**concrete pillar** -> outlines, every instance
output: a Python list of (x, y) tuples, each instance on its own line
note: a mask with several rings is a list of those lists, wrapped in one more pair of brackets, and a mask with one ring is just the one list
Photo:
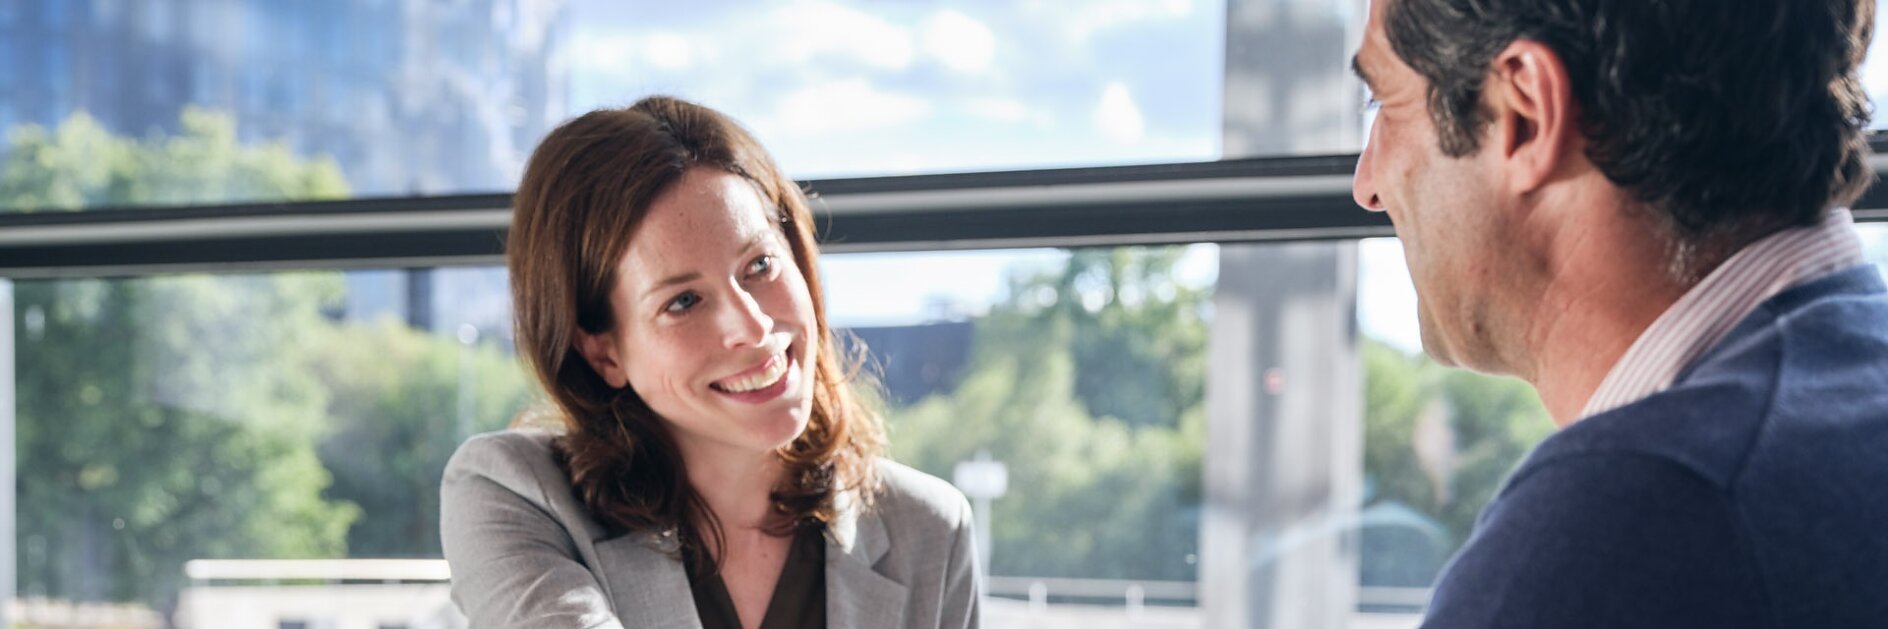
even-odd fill
[[(1208, 436), (1200, 582), (1207, 627), (1218, 629), (1344, 629), (1355, 611), (1358, 588), (1358, 534), (1354, 527), (1362, 490), (1362, 371), (1356, 326), (1356, 243), (1310, 243), (1222, 245), (1207, 383)], [(1349, 75), (1349, 57), (1363, 25), (1362, 0), (1229, 0), (1223, 142), (1225, 157), (1350, 153), (1361, 148), (1363, 90)]]
[(1340, 154), (1359, 152), (1364, 138), (1362, 107), (1366, 99), (1363, 84), (1354, 78), (1348, 63), (1361, 37), (1368, 6), (1363, 0), (1228, 0), (1225, 72), (1223, 94), (1223, 158), (1287, 155)]
[(1354, 526), (1362, 489), (1362, 375), (1354, 313), (1355, 243), (1295, 243), (1222, 246), (1207, 387), (1208, 436), (1202, 545), (1201, 586), (1208, 628), (1343, 629), (1355, 610), (1358, 582), (1358, 536)]

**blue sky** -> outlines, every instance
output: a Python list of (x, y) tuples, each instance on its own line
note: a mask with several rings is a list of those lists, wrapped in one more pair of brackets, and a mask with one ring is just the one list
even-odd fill
[(1224, 6), (1213, 0), (1105, 0), (1075, 3), (1044, 0), (852, 2), (809, 0), (769, 3), (625, 3), (606, 0), (580, 0), (571, 5), (573, 31), (567, 35), (573, 111), (627, 103), (643, 95), (663, 93), (694, 99), (731, 114), (755, 131), (791, 175), (807, 178), (1106, 164), (1213, 160), (1219, 156)]

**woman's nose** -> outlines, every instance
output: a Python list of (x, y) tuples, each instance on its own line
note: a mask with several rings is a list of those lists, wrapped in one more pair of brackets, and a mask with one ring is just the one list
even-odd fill
[(725, 340), (726, 346), (732, 348), (755, 346), (761, 344), (772, 330), (773, 324), (772, 318), (766, 314), (760, 305), (748, 291), (738, 288), (732, 292), (736, 297), (729, 302), (729, 307), (723, 309)]

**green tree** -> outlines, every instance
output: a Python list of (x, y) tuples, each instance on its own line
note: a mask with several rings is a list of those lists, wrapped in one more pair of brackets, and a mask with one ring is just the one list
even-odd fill
[(1074, 393), (1089, 412), (1141, 426), (1174, 426), (1177, 419), (1204, 402), (1206, 323), (1202, 315), (1211, 293), (1177, 282), (1174, 271), (1185, 247), (1086, 249), (1073, 251), (1065, 268), (1058, 275), (1037, 277), (1018, 288), (1035, 293), (1046, 286), (1054, 304), (1037, 313), (1039, 323), (1057, 319), (1067, 327), (1065, 340), (1079, 369), (1075, 372)]
[(303, 159), (295, 156), (285, 144), (240, 145), (234, 124), (227, 115), (189, 106), (180, 114), (180, 134), (166, 138), (132, 139), (112, 134), (84, 112), (75, 113), (53, 130), (30, 124), (8, 131), (9, 144), (0, 173), (0, 209), (21, 211), (330, 199), (347, 197), (348, 188), (338, 165), (330, 158)]
[[(313, 337), (327, 324), (319, 312), (337, 305), (342, 290), (338, 275), (328, 273), (38, 281), (16, 283), (16, 319), (19, 574), (20, 593), (86, 600), (140, 600), (168, 608), (182, 584), (182, 562), (193, 558), (342, 556), (348, 527), (361, 515), (356, 506), (321, 496), (331, 479), (315, 453), (314, 440), (323, 428), (329, 392), (300, 369)], [(294, 159), (283, 146), (240, 147), (227, 117), (192, 109), (183, 114), (181, 135), (166, 139), (128, 139), (111, 135), (82, 113), (51, 130), (30, 126), (10, 131), (11, 146), (0, 166), (0, 204), (15, 210), (74, 210), (99, 206), (293, 200), (344, 196), (347, 191), (332, 161)]]
[(322, 331), (329, 338), (317, 344), (307, 374), (330, 387), (328, 413), (332, 428), (319, 445), (320, 458), (336, 479), (327, 494), (334, 499), (358, 505), (372, 517), (359, 520), (347, 531), (348, 552), (357, 557), (440, 557), (438, 531), (439, 483), (446, 462), (465, 435), (502, 428), (537, 397), (513, 358), (491, 343), (463, 346), (453, 339), (414, 330), (389, 317), (373, 325), (331, 326)]
[(1553, 426), (1534, 391), (1523, 381), (1443, 367), (1424, 357), (1406, 355), (1377, 341), (1365, 340), (1365, 469), (1372, 508), (1405, 507), (1441, 529), (1440, 540), (1393, 529), (1363, 532), (1365, 583), (1389, 585), (1424, 585), (1433, 579), (1443, 560), (1454, 553), (1472, 532), (1476, 516), (1531, 447), (1549, 434)]
[[(1013, 276), (1008, 298), (977, 320), (970, 363), (957, 389), (891, 411), (889, 417), (895, 458), (947, 478), (955, 464), (984, 451), (1010, 466), (1010, 493), (993, 504), (993, 574), (1160, 579), (1194, 579), (1201, 491), (1208, 291), (1176, 283), (1174, 269), (1182, 248), (1077, 249), (1059, 269)], [(1522, 456), (1552, 428), (1531, 389), (1519, 381), (1447, 369), (1366, 338), (1362, 345), (1365, 374), (1365, 470), (1370, 494), (1363, 508), (1364, 578), (1372, 584), (1425, 585), (1472, 530), (1474, 518)]]
[(1147, 579), (1192, 579), (1196, 571), (1203, 432), (1204, 291), (1175, 285), (1171, 273), (1179, 248), (1076, 250), (1062, 269), (1013, 278), (1009, 299), (977, 322), (968, 374), (955, 390), (894, 411), (889, 418), (895, 458), (947, 479), (955, 463), (986, 451), (1010, 468), (1009, 494), (995, 502), (992, 529), (994, 574)]

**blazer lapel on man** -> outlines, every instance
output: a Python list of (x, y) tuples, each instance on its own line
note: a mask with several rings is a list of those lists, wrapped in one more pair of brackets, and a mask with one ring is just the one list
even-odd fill
[(826, 584), (828, 629), (878, 629), (904, 626), (903, 616), (909, 592), (905, 586), (877, 572), (875, 565), (889, 551), (890, 541), (884, 523), (877, 516), (860, 517), (848, 500), (841, 503), (840, 516), (830, 529), (827, 543)]
[(632, 533), (596, 543), (595, 547), (608, 591), (618, 617), (625, 628), (686, 629), (701, 629), (702, 625), (694, 605), (692, 593), (683, 564), (671, 555), (676, 545), (672, 532), (667, 536), (651, 531)]

